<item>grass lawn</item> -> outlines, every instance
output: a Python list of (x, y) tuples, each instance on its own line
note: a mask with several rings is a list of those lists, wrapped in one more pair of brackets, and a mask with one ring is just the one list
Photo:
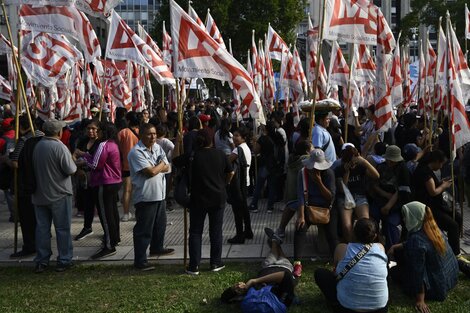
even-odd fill
[[(225, 288), (237, 281), (246, 280), (259, 269), (259, 263), (229, 263), (223, 271), (216, 273), (204, 271), (197, 277), (191, 277), (182, 273), (182, 265), (158, 265), (156, 271), (143, 273), (135, 271), (131, 266), (117, 265), (80, 265), (63, 273), (55, 273), (52, 268), (41, 274), (34, 274), (32, 267), (0, 267), (0, 312), (112, 312), (182, 312), (241, 312), (238, 305), (224, 305), (219, 300), (220, 295)], [(305, 263), (303, 275), (296, 292), (301, 302), (292, 306), (289, 312), (328, 312), (324, 299), (313, 281), (313, 273), (320, 263)], [(470, 280), (461, 275), (459, 284), (451, 293), (444, 303), (428, 302), (432, 312), (470, 312)], [(390, 288), (390, 312), (414, 312), (412, 300), (404, 296), (393, 284)]]

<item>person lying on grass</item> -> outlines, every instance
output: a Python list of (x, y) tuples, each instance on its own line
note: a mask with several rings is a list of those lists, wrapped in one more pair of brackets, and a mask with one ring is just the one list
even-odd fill
[(271, 312), (278, 313), (286, 312), (288, 307), (292, 304), (295, 296), (294, 292), (297, 281), (293, 275), (293, 265), (286, 257), (281, 247), (282, 239), (269, 228), (265, 228), (265, 232), (269, 238), (267, 243), (271, 246), (271, 251), (262, 264), (262, 268), (256, 278), (249, 279), (247, 282), (239, 282), (225, 290), (221, 296), (222, 302), (227, 303), (242, 301), (241, 306), (243, 313), (269, 312), (265, 309), (267, 309)]

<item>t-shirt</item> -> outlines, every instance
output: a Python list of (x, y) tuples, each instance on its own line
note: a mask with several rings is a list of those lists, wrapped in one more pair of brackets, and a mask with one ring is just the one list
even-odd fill
[[(330, 207), (331, 203), (326, 200), (321, 193), (316, 183), (308, 176), (308, 181), (307, 185), (308, 193), (308, 201), (309, 205), (317, 206), (322, 207)], [(321, 172), (321, 178), (324, 185), (332, 194), (332, 199), (334, 199), (336, 191), (335, 178), (334, 173), (332, 169), (328, 169)], [(297, 195), (300, 205), (304, 204), (303, 174), (303, 169), (301, 169), (298, 174), (297, 181)]]
[(258, 165), (261, 167), (262, 166), (271, 167), (274, 163), (274, 143), (272, 139), (268, 136), (266, 135), (262, 135), (262, 136), (258, 138), (257, 142), (260, 146), (260, 152), (259, 161)]
[(72, 195), (73, 191), (71, 179), (71, 175), (75, 172), (77, 168), (68, 149), (60, 140), (49, 137), (44, 137), (35, 147), (33, 155), (34, 173), (38, 181), (35, 192), (32, 196), (32, 202), (36, 205), (49, 205), (59, 200), (68, 195)]
[(317, 124), (313, 127), (312, 134), (312, 145), (317, 148), (324, 150), (325, 154), (325, 158), (330, 162), (334, 162), (337, 158), (333, 140), (329, 132), (323, 127)]
[[(246, 161), (248, 166), (246, 169), (246, 186), (249, 186), (250, 184), (250, 179), (249, 172), (251, 164), (252, 154), (251, 156), (251, 151), (247, 144), (245, 143), (243, 143), (238, 146), (243, 150)], [(238, 155), (238, 151), (237, 147), (231, 152), (234, 154)]]
[(226, 199), (226, 174), (232, 172), (232, 166), (228, 159), (228, 157), (221, 151), (214, 148), (203, 148), (196, 151), (191, 166), (191, 197), (190, 206), (193, 208), (204, 208), (208, 209), (221, 208), (225, 207)]
[(168, 160), (171, 162), (172, 156), (173, 151), (175, 147), (174, 143), (170, 140), (166, 138), (157, 138), (156, 143), (161, 146), (165, 153)]
[[(118, 138), (118, 144), (122, 159), (122, 170), (125, 171), (129, 171), (129, 168), (128, 155), (132, 148), (138, 143), (139, 139), (132, 131), (132, 130), (128, 128), (125, 128), (120, 131), (119, 131), (117, 136)], [(135, 132), (138, 136), (138, 129), (136, 129)]]
[(443, 199), (442, 194), (437, 195), (433, 197), (430, 196), (426, 188), (425, 184), (429, 179), (433, 179), (437, 189), (441, 183), (432, 170), (428, 166), (423, 164), (419, 164), (416, 168), (413, 174), (412, 178), (414, 195), (416, 200), (421, 202), (425, 204), (434, 210), (438, 210), (442, 207), (442, 203)]
[[(349, 180), (348, 178), (347, 186), (351, 193), (353, 194), (366, 195), (366, 169), (363, 165), (357, 164), (354, 168), (350, 169)], [(345, 173), (344, 164), (342, 163), (334, 169), (335, 175), (337, 179), (342, 179)]]

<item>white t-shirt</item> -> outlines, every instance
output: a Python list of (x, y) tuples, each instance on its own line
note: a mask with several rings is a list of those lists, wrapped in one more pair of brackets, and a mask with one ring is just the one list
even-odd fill
[[(250, 148), (248, 146), (246, 143), (243, 143), (239, 146), (241, 147), (244, 153), (246, 161), (248, 165), (247, 169), (246, 167), (247, 174), (246, 172), (246, 177), (247, 181), (246, 182), (246, 186), (249, 186), (250, 184), (249, 169), (250, 169), (252, 157)], [(238, 155), (238, 151), (237, 147), (231, 152), (233, 153), (237, 155)]]

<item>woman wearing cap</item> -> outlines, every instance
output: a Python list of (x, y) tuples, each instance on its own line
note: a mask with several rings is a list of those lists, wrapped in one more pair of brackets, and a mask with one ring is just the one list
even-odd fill
[(446, 155), (440, 150), (436, 150), (425, 154), (420, 161), (413, 175), (413, 189), (416, 200), (425, 204), (431, 209), (435, 220), (440, 228), (447, 232), (449, 243), (455, 255), (460, 256), (460, 244), (459, 231), (462, 224), (462, 216), (456, 211), (454, 220), (453, 215), (452, 208), (445, 205), (443, 194), (448, 188), (452, 186), (452, 181), (450, 178), (438, 179), (434, 172), (440, 170), (446, 161)]
[(377, 221), (382, 220), (382, 232), (385, 237), (386, 243), (386, 249), (390, 248), (393, 244), (398, 243), (400, 238), (400, 231), (398, 227), (401, 222), (401, 218), (400, 209), (403, 204), (409, 202), (411, 194), (410, 181), (410, 175), (401, 155), (401, 149), (395, 145), (387, 146), (384, 156), (385, 162), (376, 166), (380, 176), (379, 180), (374, 183), (372, 187), (372, 202), (370, 208), (370, 215)]
[[(330, 167), (333, 164), (325, 159), (325, 153), (320, 149), (314, 149), (310, 154), (309, 158), (302, 161), (307, 173), (307, 179), (308, 201), (309, 205), (326, 208), (330, 208), (334, 200), (336, 190), (334, 172)], [(305, 242), (307, 231), (311, 223), (307, 218), (305, 214), (303, 181), (304, 177), (304, 171), (303, 169), (298, 173), (297, 186), (299, 205), (297, 213), (296, 229), (294, 239), (294, 259), (296, 260), (294, 264), (294, 275), (297, 277), (301, 276), (302, 267), (301, 262), (303, 249)], [(331, 210), (330, 215), (330, 221), (327, 225), (318, 225), (324, 227), (330, 250), (332, 256), (338, 242), (337, 237), (337, 218), (335, 210)]]
[(341, 183), (338, 186), (337, 208), (339, 209), (343, 232), (343, 238), (346, 243), (352, 241), (353, 219), (353, 212), (357, 219), (364, 218), (369, 218), (369, 205), (366, 193), (367, 189), (365, 187), (368, 178), (372, 180), (379, 180), (379, 174), (375, 168), (366, 160), (360, 156), (359, 152), (351, 143), (345, 143), (342, 148), (342, 155), (340, 163), (335, 169), (335, 175), (338, 182), (342, 181), (347, 187), (354, 198), (356, 206), (351, 209), (345, 209), (345, 198)]
[(425, 299), (430, 299), (440, 301), (444, 301), (449, 291), (457, 285), (458, 273), (458, 263), (446, 239), (446, 237), (438, 227), (433, 217), (432, 210), (424, 204), (415, 200), (402, 206), (402, 213), (405, 225), (408, 232), (408, 237), (405, 242), (392, 246), (388, 252), (389, 256), (395, 259), (398, 265), (391, 270), (391, 277), (399, 282), (406, 293), (415, 297), (415, 307), (418, 312), (431, 312), (425, 303)]

